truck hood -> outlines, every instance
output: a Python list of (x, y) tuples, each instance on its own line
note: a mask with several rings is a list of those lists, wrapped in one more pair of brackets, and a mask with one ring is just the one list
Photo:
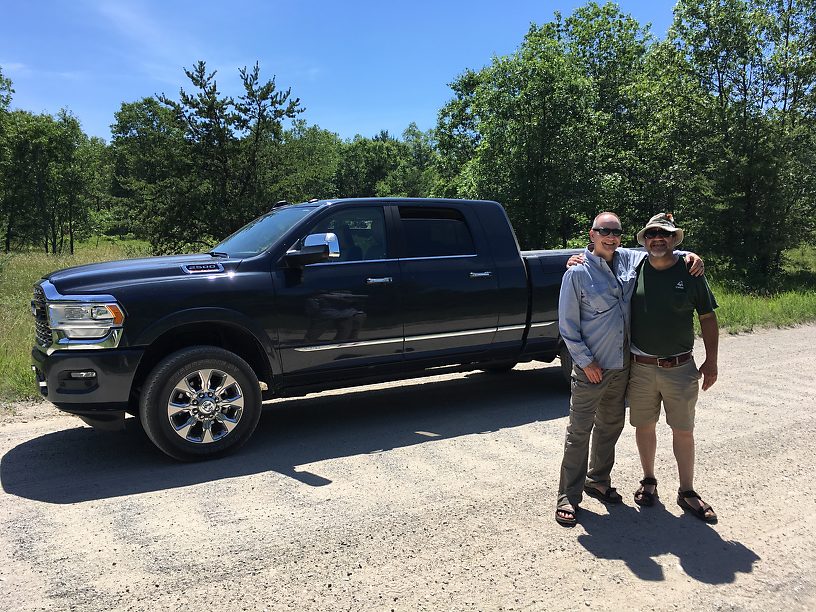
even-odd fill
[(169, 280), (188, 277), (192, 275), (219, 275), (234, 272), (242, 261), (238, 259), (213, 257), (207, 254), (194, 254), (153, 257), (115, 261), (91, 264), (69, 268), (53, 272), (45, 276), (62, 295), (72, 294), (109, 293), (120, 286)]

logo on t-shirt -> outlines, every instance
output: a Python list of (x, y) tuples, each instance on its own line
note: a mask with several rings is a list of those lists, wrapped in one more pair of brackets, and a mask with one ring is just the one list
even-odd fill
[(683, 280), (679, 280), (675, 286), (674, 289), (684, 290), (684, 285)]

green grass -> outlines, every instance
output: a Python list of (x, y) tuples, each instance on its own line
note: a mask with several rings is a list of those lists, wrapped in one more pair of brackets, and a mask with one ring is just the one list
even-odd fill
[[(145, 243), (133, 240), (124, 241), (94, 240), (77, 244), (75, 256), (51, 256), (33, 251), (0, 254), (0, 383), (0, 402), (39, 397), (30, 368), (30, 352), (34, 336), (33, 319), (29, 310), (33, 284), (45, 274), (58, 269), (95, 262), (148, 255), (148, 248)], [(816, 320), (816, 247), (802, 247), (786, 252), (784, 290), (765, 296), (746, 294), (728, 288), (728, 283), (712, 281), (712, 288), (720, 306), (717, 311), (720, 329), (728, 333), (741, 333), (764, 327), (784, 327)]]
[(103, 240), (98, 242), (94, 239), (85, 243), (75, 244), (75, 255), (46, 255), (36, 251), (16, 252), (8, 254), (0, 253), (0, 331), (0, 401), (9, 401), (39, 397), (30, 366), (30, 353), (34, 337), (34, 324), (30, 309), (34, 283), (47, 273), (58, 269), (90, 263), (145, 255), (149, 252), (146, 243), (138, 241), (111, 241)]
[(816, 320), (816, 290), (812, 286), (799, 291), (784, 291), (768, 296), (757, 296), (734, 292), (713, 281), (712, 289), (718, 302), (717, 316), (721, 330), (731, 333), (747, 332), (762, 327), (785, 327)]

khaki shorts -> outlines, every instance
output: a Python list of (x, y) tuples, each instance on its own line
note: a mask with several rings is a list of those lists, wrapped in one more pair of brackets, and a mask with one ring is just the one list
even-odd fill
[(695, 407), (699, 391), (699, 374), (693, 358), (685, 363), (671, 368), (661, 368), (656, 365), (642, 364), (632, 360), (630, 370), (630, 376), (627, 394), (630, 408), (630, 424), (637, 427), (655, 423), (659, 420), (661, 401), (665, 409), (667, 424), (675, 430), (690, 431), (694, 429)]

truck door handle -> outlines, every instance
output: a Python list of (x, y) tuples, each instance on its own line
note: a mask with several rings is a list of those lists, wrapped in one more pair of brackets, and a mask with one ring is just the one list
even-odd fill
[(393, 279), (392, 277), (384, 277), (380, 278), (366, 278), (366, 284), (372, 285), (373, 284), (381, 284), (392, 283)]
[(486, 272), (470, 272), (469, 277), (472, 278), (481, 278), (488, 277), (492, 276), (492, 272), (488, 271), (484, 271)]

